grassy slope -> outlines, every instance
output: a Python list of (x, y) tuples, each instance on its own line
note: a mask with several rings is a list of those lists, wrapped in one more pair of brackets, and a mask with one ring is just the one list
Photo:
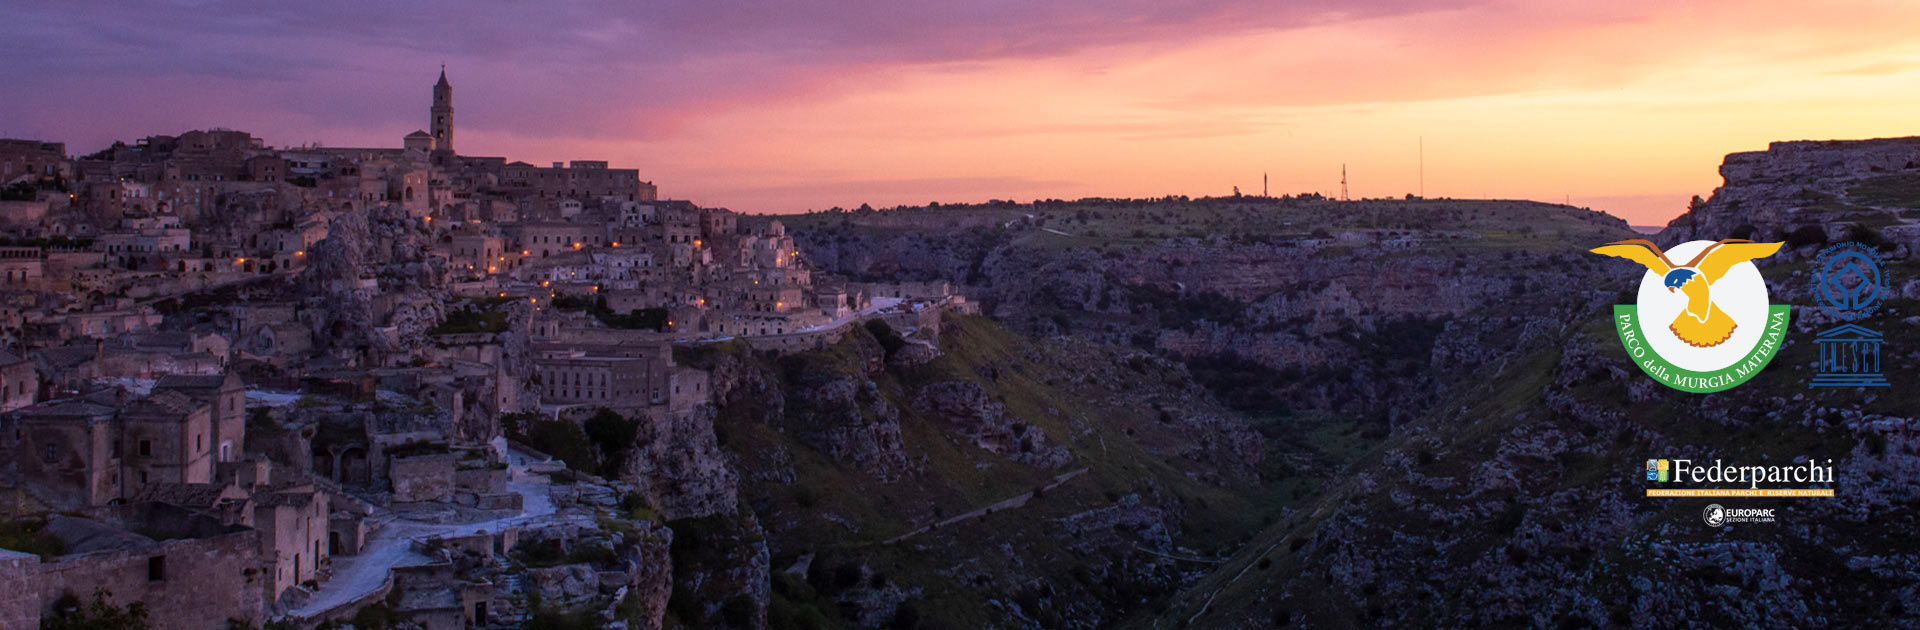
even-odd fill
[[(999, 622), (981, 591), (941, 574), (954, 567), (984, 561), (988, 572), (1019, 580), (1072, 581), (1085, 564), (1047, 541), (1055, 519), (1107, 505), (1125, 494), (1163, 492), (1185, 506), (1176, 542), (1204, 553), (1224, 554), (1260, 526), (1259, 518), (1285, 506), (1264, 501), (1256, 481), (1220, 486), (1197, 481), (1186, 474), (1210, 466), (1150, 452), (1144, 443), (1179, 450), (1192, 439), (1161, 423), (1158, 412), (1140, 403), (1141, 396), (1171, 396), (1194, 388), (1177, 367), (1148, 359), (1119, 369), (1138, 353), (1111, 348), (1083, 348), (1024, 338), (985, 318), (955, 318), (941, 344), (947, 354), (923, 367), (888, 371), (873, 377), (885, 399), (898, 410), (906, 453), (923, 471), (891, 484), (842, 466), (745, 406), (724, 407), (718, 424), (745, 471), (777, 469), (787, 460), (797, 473), (792, 485), (749, 482), (743, 492), (769, 529), (776, 572), (804, 553), (819, 553), (818, 563), (863, 563), (898, 583), (923, 589), (922, 614), (956, 628)], [(1055, 471), (1028, 466), (961, 441), (910, 405), (913, 394), (924, 383), (959, 380), (980, 383), (1013, 417), (1043, 429), (1050, 443), (1065, 443), (1075, 462)], [(929, 532), (897, 546), (880, 542), (934, 521), (1031, 491), (1060, 473), (1084, 467), (1090, 470), (1011, 513), (993, 514)], [(837, 345), (801, 354), (811, 373), (860, 378), (862, 330)], [(1114, 375), (1127, 395), (1117, 395), (1108, 383), (1076, 383), (1089, 372)], [(1027, 565), (1011, 566), (994, 551), (1002, 544), (1015, 545)], [(1283, 480), (1284, 488), (1303, 481)]]

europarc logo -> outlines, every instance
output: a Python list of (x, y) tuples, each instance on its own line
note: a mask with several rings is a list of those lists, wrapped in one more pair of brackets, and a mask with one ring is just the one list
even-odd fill
[(1590, 250), (1595, 253), (1628, 259), (1646, 266), (1634, 305), (1614, 305), (1614, 320), (1624, 347), (1635, 363), (1658, 382), (1683, 392), (1706, 393), (1722, 391), (1746, 382), (1764, 368), (1778, 352), (1788, 328), (1790, 306), (1770, 304), (1766, 285), (1752, 260), (1774, 255), (1783, 243), (1759, 243), (1738, 239), (1687, 242), (1664, 251), (1651, 241), (1636, 239), (1615, 242)]
[(1703, 509), (1702, 516), (1703, 521), (1707, 526), (1716, 528), (1731, 524), (1756, 523), (1771, 523), (1775, 521), (1774, 508), (1725, 508), (1718, 504), (1710, 504)]

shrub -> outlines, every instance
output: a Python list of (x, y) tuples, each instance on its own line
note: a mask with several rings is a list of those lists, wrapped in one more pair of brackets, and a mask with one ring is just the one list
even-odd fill
[(731, 627), (749, 627), (758, 613), (758, 605), (747, 595), (741, 594), (728, 598), (722, 605), (720, 612), (723, 621)]
[(1784, 241), (1787, 247), (1797, 249), (1810, 246), (1822, 246), (1828, 242), (1825, 230), (1822, 226), (1814, 225), (1800, 227), (1790, 232)]
[(95, 589), (92, 601), (83, 606), (79, 598), (69, 592), (56, 599), (52, 607), (52, 613), (41, 620), (41, 630), (146, 630), (150, 627), (145, 603), (137, 601), (126, 604), (124, 608), (114, 606), (110, 601), (111, 593), (105, 589)]
[(585, 435), (598, 449), (602, 459), (599, 469), (603, 477), (616, 477), (636, 439), (639, 423), (610, 410), (603, 408), (585, 422), (584, 431)]

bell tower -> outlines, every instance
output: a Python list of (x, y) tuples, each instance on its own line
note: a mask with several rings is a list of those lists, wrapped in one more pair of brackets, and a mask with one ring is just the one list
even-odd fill
[(434, 140), (435, 151), (451, 153), (453, 149), (453, 108), (451, 102), (451, 87), (446, 77), (443, 63), (438, 82), (433, 86), (433, 99), (430, 111), (430, 132)]

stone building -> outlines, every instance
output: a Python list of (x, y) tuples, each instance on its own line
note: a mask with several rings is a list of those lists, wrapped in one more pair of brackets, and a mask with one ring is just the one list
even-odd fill
[(39, 392), (39, 380), (33, 362), (12, 353), (0, 349), (0, 412), (13, 411), (33, 404), (37, 401)]
[(48, 504), (64, 508), (105, 505), (122, 497), (121, 462), (122, 431), (117, 419), (118, 400), (96, 396), (43, 403), (8, 414), (0, 431), (0, 454), (5, 456), (5, 472), (18, 484), (22, 484)]
[(44, 250), (38, 247), (0, 247), (0, 290), (37, 290), (45, 288), (43, 282), (45, 274), (45, 257)]
[(153, 393), (178, 392), (193, 400), (196, 404), (208, 406), (212, 415), (211, 436), (216, 462), (234, 462), (242, 455), (245, 442), (245, 386), (238, 374), (230, 372), (219, 376), (173, 374), (164, 375), (155, 381)]
[(197, 403), (186, 395), (176, 391), (158, 391), (152, 395), (126, 404), (118, 411), (117, 418), (121, 426), (120, 445), (128, 450), (121, 460), (125, 471), (122, 481), (123, 493), (149, 483), (206, 483), (211, 482), (214, 468), (213, 423), (211, 405)]
[[(67, 507), (100, 506), (131, 497), (150, 484), (204, 484), (214, 481), (217, 463), (237, 461), (243, 451), (245, 438), (244, 389), (237, 376), (168, 376), (158, 380), (150, 396), (131, 400), (122, 390), (101, 390), (88, 395), (21, 407), (1, 418), (0, 452), (13, 454), (5, 471), (7, 478), (26, 487), (48, 503)], [(4, 380), (7, 368), (0, 366), (0, 380)]]
[(69, 163), (63, 143), (18, 139), (0, 139), (0, 187), (16, 181), (46, 177), (70, 177)]
[(276, 600), (289, 589), (306, 582), (317, 580), (320, 569), (327, 561), (331, 552), (329, 545), (330, 517), (330, 496), (307, 485), (254, 494), (252, 525), (259, 533), (260, 552), (272, 566), (268, 596), (269, 601)]

